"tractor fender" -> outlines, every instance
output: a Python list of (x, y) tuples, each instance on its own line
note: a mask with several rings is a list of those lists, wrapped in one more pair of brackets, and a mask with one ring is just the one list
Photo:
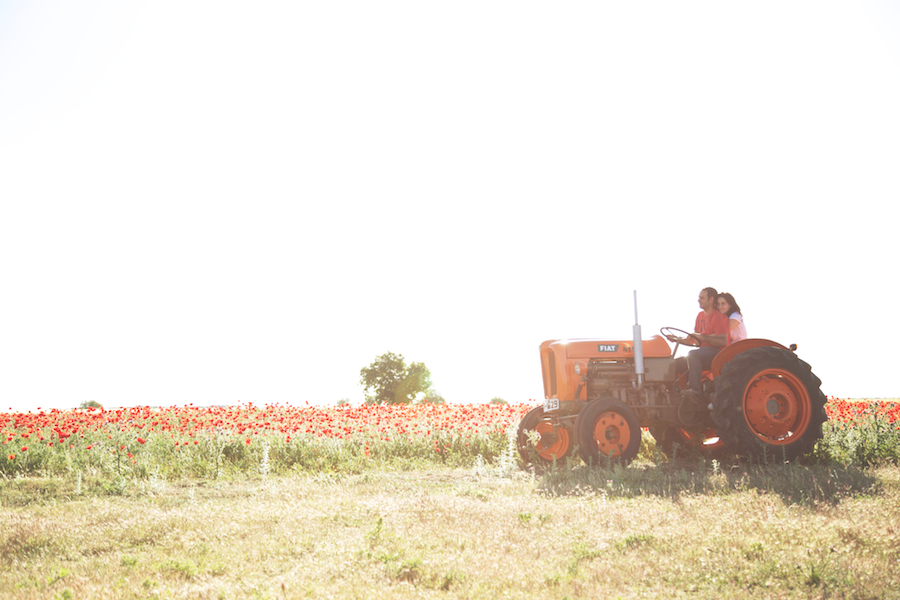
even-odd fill
[(776, 347), (788, 351), (792, 350), (776, 342), (770, 340), (759, 338), (749, 338), (730, 345), (720, 351), (714, 358), (711, 365), (711, 371), (714, 377), (718, 377), (725, 365), (736, 356), (741, 353), (748, 350), (761, 347)]

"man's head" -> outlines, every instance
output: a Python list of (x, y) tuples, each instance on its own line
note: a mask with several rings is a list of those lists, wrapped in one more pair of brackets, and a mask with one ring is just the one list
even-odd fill
[(708, 287), (700, 291), (698, 298), (699, 306), (701, 310), (708, 312), (715, 309), (715, 305), (717, 294), (716, 288)]

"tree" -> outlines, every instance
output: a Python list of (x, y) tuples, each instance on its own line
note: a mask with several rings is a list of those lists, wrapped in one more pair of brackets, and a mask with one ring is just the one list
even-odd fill
[(84, 410), (94, 408), (103, 409), (103, 406), (98, 402), (94, 400), (83, 401), (79, 406), (79, 408)]
[(500, 404), (505, 405), (509, 403), (504, 399), (500, 397), (495, 397), (490, 400), (490, 404)]
[(414, 362), (407, 366), (402, 355), (388, 352), (377, 357), (374, 362), (360, 371), (360, 384), (364, 386), (366, 394), (366, 403), (371, 404), (385, 403), (390, 404), (409, 403), (413, 402), (419, 393), (427, 393), (431, 388), (431, 373), (424, 364), (419, 362)]

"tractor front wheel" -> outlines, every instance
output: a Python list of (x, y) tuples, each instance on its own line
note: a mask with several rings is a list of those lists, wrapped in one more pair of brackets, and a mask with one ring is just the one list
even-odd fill
[(759, 347), (742, 352), (726, 364), (717, 378), (712, 417), (722, 440), (730, 452), (748, 457), (790, 460), (812, 450), (817, 440), (822, 437), (822, 426), (827, 418), (824, 408), (826, 398), (819, 388), (821, 382), (811, 371), (809, 365), (798, 358), (793, 352), (778, 347)]
[(637, 456), (641, 442), (641, 431), (637, 415), (630, 407), (613, 398), (598, 398), (587, 404), (579, 414), (576, 420), (575, 429), (581, 457), (587, 464), (597, 464), (606, 461), (627, 465)]
[(573, 440), (568, 429), (562, 425), (554, 424), (544, 417), (544, 411), (542, 406), (538, 406), (527, 413), (520, 421), (517, 433), (517, 445), (520, 456), (526, 464), (534, 463), (541, 467), (549, 466), (555, 461), (560, 462), (570, 455), (573, 448)]

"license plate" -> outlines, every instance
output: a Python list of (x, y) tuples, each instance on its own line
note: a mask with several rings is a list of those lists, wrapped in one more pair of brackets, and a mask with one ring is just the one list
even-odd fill
[(559, 400), (556, 398), (552, 398), (550, 399), (545, 399), (544, 401), (543, 408), (544, 412), (558, 410), (559, 408)]

